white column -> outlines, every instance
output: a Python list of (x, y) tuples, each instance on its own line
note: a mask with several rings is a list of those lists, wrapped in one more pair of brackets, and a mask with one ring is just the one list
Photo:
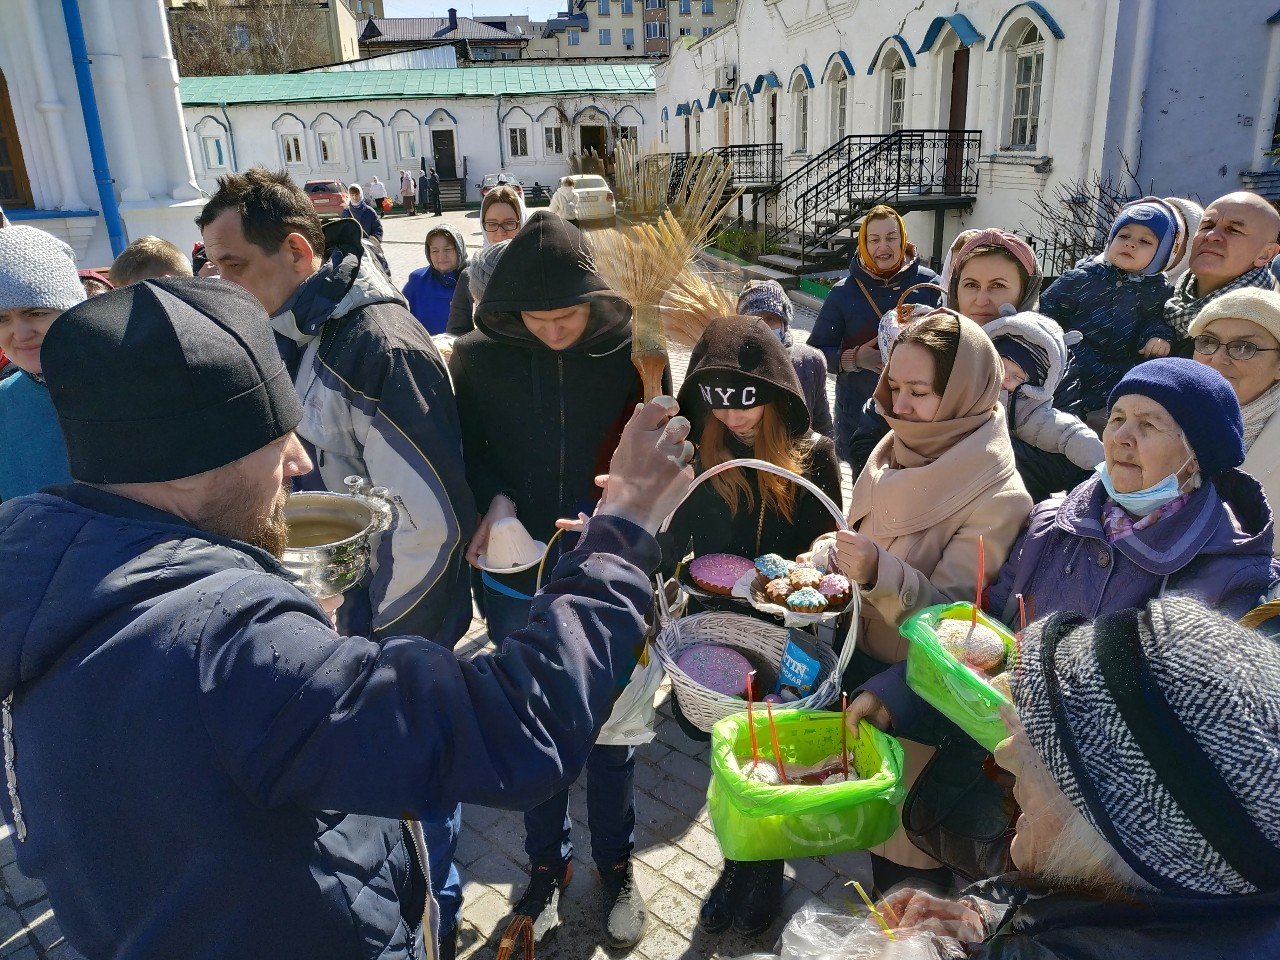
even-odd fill
[[(39, 17), (35, 0), (21, 0), (28, 47), (32, 53), (31, 60), (38, 93), (36, 108), (40, 114), (52, 149), (51, 165), (56, 176), (60, 198), (59, 210), (81, 210), (91, 208), (82, 196), (74, 167), (66, 126), (66, 108), (59, 97), (50, 60), (53, 48), (62, 51), (67, 49), (65, 26), (47, 39), (42, 29), (47, 26)], [(60, 26), (63, 20), (59, 14), (55, 20)]]
[[(167, 14), (162, 0), (145, 0), (138, 13), (138, 29), (140, 48), (143, 55), (142, 71), (145, 82), (151, 93), (148, 118), (155, 126), (157, 138), (161, 146), (161, 157), (174, 201), (200, 199), (191, 150), (181, 130), (183, 115), (178, 86), (178, 72), (169, 37)], [(112, 0), (98, 0), (106, 15)]]
[(149, 109), (137, 109), (138, 104), (131, 104), (125, 60), (121, 52), (114, 19), (98, 0), (80, 3), (91, 68), (112, 175), (122, 202), (146, 202), (152, 198), (144, 179), (134, 126), (135, 118), (145, 118), (157, 135), (163, 126)]

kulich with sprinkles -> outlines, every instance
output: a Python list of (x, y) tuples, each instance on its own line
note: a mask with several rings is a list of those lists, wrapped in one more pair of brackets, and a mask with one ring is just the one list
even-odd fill
[(796, 566), (795, 562), (787, 560), (775, 553), (769, 553), (755, 559), (755, 568), (764, 579), (770, 581), (789, 576)]
[(744, 574), (755, 569), (755, 564), (746, 558), (730, 554), (708, 554), (694, 559), (689, 566), (690, 576), (699, 587), (710, 593), (722, 596), (731, 596), (733, 587)]
[(787, 606), (793, 611), (801, 613), (820, 613), (828, 606), (827, 599), (816, 589), (812, 587), (806, 587), (797, 590), (787, 597)]

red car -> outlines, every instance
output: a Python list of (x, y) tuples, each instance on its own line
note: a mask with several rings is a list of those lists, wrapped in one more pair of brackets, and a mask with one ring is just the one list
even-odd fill
[(347, 186), (341, 180), (308, 180), (303, 187), (320, 219), (336, 218), (341, 215), (347, 201)]
[(506, 174), (487, 174), (479, 185), (481, 199), (492, 189), (500, 185), (508, 186), (512, 188), (523, 197), (524, 193), (523, 186), (516, 178)]

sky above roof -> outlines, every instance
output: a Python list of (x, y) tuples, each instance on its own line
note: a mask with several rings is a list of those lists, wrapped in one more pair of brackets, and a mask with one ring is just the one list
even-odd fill
[(495, 18), (507, 15), (525, 15), (536, 21), (545, 21), (564, 11), (565, 0), (384, 0), (384, 17), (418, 17), (447, 16), (448, 6), (454, 6), (460, 15), (480, 19)]

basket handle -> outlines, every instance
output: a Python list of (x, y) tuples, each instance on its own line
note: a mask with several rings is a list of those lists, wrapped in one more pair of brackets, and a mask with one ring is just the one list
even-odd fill
[(1268, 620), (1280, 615), (1280, 600), (1271, 600), (1253, 608), (1237, 621), (1243, 626), (1250, 629), (1255, 629)]
[(922, 289), (933, 289), (945, 296), (948, 292), (940, 285), (930, 282), (924, 282), (907, 287), (901, 295), (895, 308), (897, 324), (904, 325), (907, 321), (907, 315), (910, 311), (911, 304), (906, 303), (907, 298), (915, 291)]
[(726, 461), (706, 470), (694, 479), (681, 502), (664, 520), (658, 533), (666, 533), (675, 514), (695, 488), (714, 476), (734, 468), (745, 467), (773, 474), (790, 480), (813, 494), (835, 519), (839, 529), (849, 529), (844, 514), (826, 494), (812, 482), (792, 472), (765, 461), (752, 458), (743, 458)]

